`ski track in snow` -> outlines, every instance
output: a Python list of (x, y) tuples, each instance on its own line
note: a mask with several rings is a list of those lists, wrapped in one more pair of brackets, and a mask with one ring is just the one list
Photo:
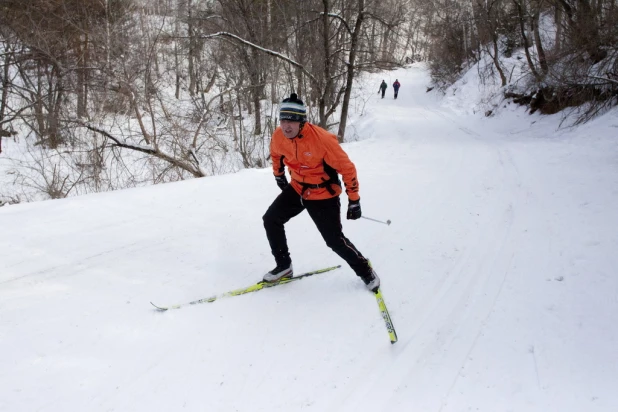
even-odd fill
[[(436, 116), (447, 121), (465, 134), (458, 134), (457, 139), (472, 140), (460, 142), (448, 153), (449, 157), (443, 160), (443, 165), (449, 168), (449, 175), (454, 176), (472, 166), (466, 162), (462, 146), (469, 144), (478, 145), (480, 150), (487, 152), (489, 162), (492, 166), (493, 183), (508, 182), (502, 189), (476, 188), (480, 197), (488, 197), (474, 207), (481, 207), (483, 218), (478, 224), (479, 230), (470, 234), (465, 242), (466, 247), (452, 263), (441, 279), (416, 307), (421, 315), (407, 314), (417, 319), (416, 328), (400, 330), (400, 341), (390, 355), (379, 349), (373, 357), (369, 357), (355, 382), (349, 385), (350, 390), (330, 411), (351, 410), (395, 410), (404, 404), (412, 403), (409, 392), (402, 392), (408, 388), (419, 387), (431, 377), (417, 372), (432, 359), (439, 359), (440, 363), (449, 367), (440, 378), (441, 383), (450, 383), (444, 399), (417, 405), (415, 410), (444, 410), (448, 403), (448, 398), (485, 323), (504, 284), (514, 252), (507, 244), (510, 237), (516, 214), (516, 206), (512, 204), (511, 191), (521, 185), (517, 171), (508, 153), (486, 142), (476, 133), (459, 125), (446, 114), (435, 108), (422, 106), (426, 111), (421, 117), (428, 119)], [(439, 203), (457, 206), (457, 201), (451, 186), (445, 186), (445, 191), (434, 190), (430, 199), (424, 198), (427, 211), (433, 210), (432, 205), (439, 207)], [(410, 365), (406, 367), (393, 368), (397, 365)], [(412, 398), (422, 399), (421, 393)], [(392, 117), (394, 110), (387, 108)], [(396, 327), (397, 315), (393, 315)]]

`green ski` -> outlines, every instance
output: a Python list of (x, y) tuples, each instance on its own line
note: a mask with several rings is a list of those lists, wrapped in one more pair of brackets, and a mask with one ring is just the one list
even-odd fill
[(393, 323), (391, 319), (385, 303), (380, 289), (375, 292), (375, 295), (381, 315), (385, 323), (390, 340), (392, 344), (396, 343), (398, 339)]
[(342, 265), (338, 265), (304, 273), (290, 278), (284, 278), (277, 282), (270, 283), (262, 281), (248, 287), (243, 288), (230, 291), (222, 294), (200, 299), (186, 303), (167, 306), (158, 306), (151, 302), (150, 302), (158, 311), (166, 311), (172, 309), (178, 309), (190, 305), (194, 305), (204, 303), (210, 303), (222, 298), (227, 297), (236, 296), (258, 291), (264, 289), (289, 283), (311, 276), (331, 271), (340, 268)]

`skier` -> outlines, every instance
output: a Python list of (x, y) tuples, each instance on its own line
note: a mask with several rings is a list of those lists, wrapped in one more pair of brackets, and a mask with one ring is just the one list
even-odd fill
[[(355, 166), (338, 142), (337, 136), (307, 121), (305, 105), (294, 92), (288, 98), (284, 99), (280, 106), (279, 117), (282, 125), (273, 132), (270, 148), (273, 170), (276, 182), (282, 192), (274, 201), (263, 216), (264, 225), (271, 250), (276, 262), (276, 267), (264, 275), (263, 280), (267, 282), (277, 282), (282, 279), (293, 276), (293, 269), (286, 238), (284, 224), (306, 209), (326, 243), (332, 250), (345, 260), (371, 291), (377, 292), (381, 281), (368, 261), (343, 234), (340, 213), (341, 204), (339, 196), (342, 191), (341, 182), (338, 175), (342, 175), (348, 198), (347, 219), (354, 220), (361, 218), (360, 196)], [(288, 167), (292, 183), (288, 183), (284, 166)]]
[(400, 84), (397, 78), (396, 80), (393, 84), (394, 92), (394, 99), (397, 99), (398, 95), (398, 91), (400, 87)]
[(384, 98), (386, 89), (387, 89), (387, 83), (383, 80), (379, 88), (379, 94), (381, 91), (382, 98)]

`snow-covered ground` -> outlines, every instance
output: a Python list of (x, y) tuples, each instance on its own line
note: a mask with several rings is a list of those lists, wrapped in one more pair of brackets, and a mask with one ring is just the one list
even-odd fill
[[(382, 279), (382, 289), (400, 340), (391, 346), (374, 298), (339, 257), (327, 248), (306, 213), (286, 225), (296, 272), (344, 263), (342, 269), (255, 293), (161, 313), (149, 305), (182, 303), (255, 283), (273, 265), (260, 218), (279, 191), (269, 168), (157, 186), (0, 208), (0, 411), (416, 411), (420, 412), (483, 411), (613, 411), (618, 409), (618, 254), (618, 110), (576, 129), (558, 129), (560, 118), (531, 115), (509, 104), (491, 119), (470, 112), (476, 88), (469, 83), (444, 99), (425, 92), (429, 77), (420, 65), (368, 79), (365, 113), (352, 121), (349, 133), (360, 140), (344, 145), (358, 169), (363, 215), (393, 223), (389, 226), (366, 220), (344, 221), (344, 232), (371, 261)], [(391, 86), (383, 100), (375, 93), (383, 76), (390, 85), (397, 77), (402, 84), (399, 99), (393, 101)]]

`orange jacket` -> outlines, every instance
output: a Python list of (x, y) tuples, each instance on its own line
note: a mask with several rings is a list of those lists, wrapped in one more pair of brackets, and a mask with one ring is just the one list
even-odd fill
[[(338, 175), (342, 175), (348, 197), (351, 201), (360, 199), (356, 170), (355, 166), (337, 141), (337, 136), (313, 124), (305, 123), (298, 137), (287, 139), (279, 126), (272, 135), (270, 148), (273, 170), (276, 177), (285, 174), (285, 165), (289, 168), (292, 179), (291, 183), (293, 187), (305, 200), (319, 200), (331, 198), (340, 195), (342, 190)], [(307, 187), (305, 184), (318, 185), (330, 180), (331, 192), (326, 188)]]

